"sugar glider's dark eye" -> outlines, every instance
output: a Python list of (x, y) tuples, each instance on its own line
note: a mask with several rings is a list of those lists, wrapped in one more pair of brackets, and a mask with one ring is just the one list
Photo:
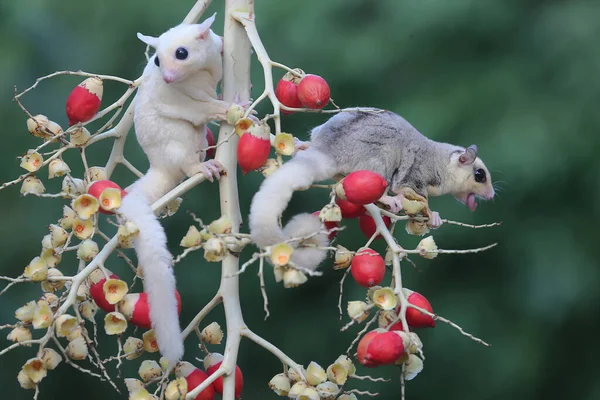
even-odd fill
[(484, 170), (480, 168), (475, 170), (474, 175), (475, 181), (479, 183), (485, 183), (486, 181), (486, 174)]
[(155, 56), (154, 61), (154, 62), (156, 66), (160, 66), (160, 62), (158, 56)]
[(177, 48), (175, 53), (175, 57), (180, 60), (185, 60), (188, 56), (188, 51), (184, 48), (182, 47), (178, 47), (180, 48)]

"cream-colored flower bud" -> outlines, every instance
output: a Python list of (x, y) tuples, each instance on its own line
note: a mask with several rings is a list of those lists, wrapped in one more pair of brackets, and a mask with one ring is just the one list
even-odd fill
[(19, 320), (23, 322), (31, 322), (33, 319), (35, 311), (37, 307), (37, 303), (34, 301), (29, 301), (29, 302), (15, 310), (15, 317)]
[(180, 246), (187, 248), (198, 246), (202, 243), (202, 239), (201, 238), (200, 233), (197, 228), (193, 225), (191, 225), (188, 230), (186, 234), (183, 238), (180, 243)]
[(106, 171), (104, 167), (94, 166), (89, 168), (88, 169), (84, 174), (86, 181), (90, 182), (109, 179), (107, 177)]
[(99, 197), (99, 204), (102, 209), (106, 211), (113, 211), (117, 209), (121, 206), (122, 201), (121, 190), (117, 188), (105, 188)]
[(50, 308), (50, 309), (54, 311), (58, 309), (59, 304), (59, 300), (58, 296), (53, 293), (44, 293), (40, 299), (38, 303), (38, 304), (42, 304), (40, 302), (46, 303)]
[(283, 373), (281, 373), (276, 375), (270, 380), (268, 384), (270, 389), (271, 389), (279, 396), (287, 396), (291, 388), (291, 384), (290, 379)]
[(83, 283), (77, 288), (77, 290), (76, 297), (77, 301), (83, 301), (87, 299), (90, 293), (87, 284)]
[(61, 159), (56, 158), (51, 161), (48, 166), (48, 171), (49, 173), (48, 178), (51, 179), (57, 177), (61, 177), (70, 172), (71, 171), (68, 165)]
[(226, 254), (227, 250), (225, 242), (222, 239), (214, 237), (209, 238), (204, 245), (204, 257), (207, 261), (212, 262), (217, 262), (223, 260)]
[(23, 370), (20, 370), (17, 376), (17, 379), (20, 385), (23, 389), (35, 389), (36, 385), (27, 375)]
[(76, 317), (66, 314), (64, 314), (59, 316), (56, 320), (55, 327), (57, 337), (66, 337), (74, 330), (79, 326), (79, 322)]
[(40, 354), (40, 357), (43, 362), (44, 366), (47, 370), (51, 370), (55, 369), (62, 360), (62, 356), (58, 352), (51, 348), (44, 348)]
[(30, 330), (27, 327), (23, 326), (16, 326), (7, 336), (7, 340), (11, 341), (15, 343), (20, 343), (32, 339), (32, 335)]
[(188, 391), (188, 387), (186, 379), (183, 377), (179, 377), (169, 383), (166, 388), (165, 393), (165, 400), (185, 400), (186, 395)]
[(426, 207), (426, 203), (424, 203), (420, 201), (414, 200), (410, 200), (404, 197), (402, 197), (401, 203), (403, 209), (407, 215), (409, 215), (413, 216), (418, 214)]
[(207, 326), (202, 330), (201, 335), (201, 339), (205, 342), (211, 344), (220, 344), (222, 340), (224, 335), (223, 331), (220, 326), (217, 322), (213, 322)]
[(129, 393), (135, 392), (136, 390), (143, 389), (145, 384), (141, 381), (137, 379), (131, 378), (125, 378), (124, 381), (126, 385), (127, 389)]
[(203, 242), (205, 242), (209, 240), (209, 239), (213, 237), (214, 236), (210, 233), (208, 231), (206, 228), (202, 228), (204, 229), (200, 230), (200, 236)]
[(63, 289), (65, 285), (65, 279), (57, 279), (64, 276), (61, 271), (56, 268), (50, 268), (47, 273), (47, 279), (41, 283), (41, 287), (44, 292), (52, 293)]
[(23, 195), (32, 194), (36, 195), (41, 194), (45, 192), (45, 188), (41, 180), (34, 176), (30, 176), (24, 179), (21, 187), (20, 192)]
[(434, 259), (438, 254), (438, 248), (432, 236), (428, 236), (428, 237), (421, 240), (418, 245), (416, 249), (422, 257), (429, 259)]
[(375, 305), (381, 309), (386, 310), (391, 310), (395, 308), (398, 304), (398, 300), (392, 288), (387, 287), (376, 290), (373, 294), (372, 300)]
[(94, 231), (94, 226), (91, 220), (84, 220), (77, 218), (73, 221), (72, 231), (77, 238), (81, 240), (84, 240), (90, 237)]
[(60, 262), (62, 258), (62, 255), (58, 253), (51, 248), (45, 248), (47, 249), (43, 249), (39, 256), (45, 261), (48, 266), (48, 268), (55, 268)]
[(39, 114), (38, 115), (28, 118), (26, 122), (28, 130), (33, 136), (39, 137), (44, 139), (48, 139), (61, 133), (62, 133), (62, 128), (58, 124), (54, 122), (49, 120), (46, 116)]
[(241, 137), (243, 133), (247, 132), (253, 125), (254, 124), (251, 119), (245, 118), (243, 118), (238, 120), (235, 124), (235, 131), (237, 135)]
[(178, 210), (183, 200), (180, 196), (166, 204), (166, 214), (167, 216), (171, 216), (175, 214)]
[(163, 372), (165, 372), (167, 369), (169, 365), (169, 361), (164, 357), (162, 357), (159, 359), (159, 363)]
[(86, 189), (85, 182), (81, 179), (72, 177), (67, 175), (63, 180), (61, 188), (63, 192), (76, 196), (86, 193)]
[(275, 245), (271, 247), (270, 252), (270, 260), (273, 265), (278, 266), (286, 266), (290, 262), (294, 249), (289, 244), (285, 243), (281, 243)]
[(405, 362), (404, 377), (407, 380), (411, 380), (415, 378), (423, 369), (423, 361), (419, 357), (414, 354), (410, 354), (407, 361)]
[(43, 250), (44, 249), (53, 249), (52, 244), (51, 236), (52, 235), (48, 234), (44, 236), (41, 242)]
[(412, 234), (410, 235), (422, 236), (429, 232), (429, 228), (426, 222), (422, 221), (418, 221), (414, 219), (409, 219), (406, 224), (405, 230), (406, 228), (407, 233)]
[(275, 136), (274, 145), (275, 151), (279, 154), (287, 156), (294, 154), (295, 149), (294, 136), (288, 133), (280, 133)]
[(353, 393), (348, 393), (350, 394), (343, 394), (336, 399), (338, 400), (358, 400), (357, 396)]
[(77, 258), (81, 260), (89, 262), (97, 255), (99, 251), (99, 247), (97, 243), (90, 239), (85, 239), (87, 240), (82, 241), (79, 246), (77, 252)]
[[(224, 357), (222, 354), (218, 353), (214, 352), (216, 353), (211, 353), (207, 354), (203, 360), (203, 363), (205, 370), (218, 363), (223, 361)], [(186, 365), (182, 365), (182, 368), (189, 368), (186, 363)], [(176, 370), (176, 374), (177, 376), (177, 372)]]
[(70, 133), (70, 142), (76, 146), (80, 146), (84, 145), (88, 142), (91, 137), (89, 130), (84, 127), (80, 126), (76, 126)]
[(230, 218), (226, 213), (218, 219), (209, 224), (207, 228), (208, 231), (214, 234), (226, 234), (231, 232), (232, 228), (232, 223)]
[(309, 387), (307, 383), (301, 380), (296, 382), (296, 383), (292, 385), (288, 393), (288, 397), (292, 399), (297, 399), (303, 392), (303, 391)]
[(282, 281), (283, 279), (283, 275), (285, 271), (285, 268), (277, 265), (276, 264), (273, 268), (274, 276), (276, 282), (278, 283)]
[(156, 337), (155, 330), (151, 329), (143, 333), (143, 348), (146, 352), (150, 353), (154, 353), (159, 351), (159, 349)]
[(77, 214), (80, 219), (86, 220), (92, 217), (99, 209), (99, 204), (97, 199), (91, 195), (86, 193), (78, 196), (72, 203), (72, 207)]
[(356, 373), (356, 369), (351, 359), (348, 357), (344, 355), (340, 355), (336, 360), (335, 362), (338, 363), (342, 364), (348, 371), (348, 375), (351, 376), (355, 374)]
[(82, 317), (90, 321), (94, 320), (95, 314), (96, 314), (98, 310), (98, 306), (94, 302), (89, 300), (84, 300), (86, 301), (82, 301), (79, 305), (79, 310)]
[(302, 272), (294, 268), (288, 268), (283, 275), (283, 282), (284, 288), (291, 288), (296, 287), (304, 283), (308, 280), (307, 275)]
[[(407, 338), (406, 342), (407, 344), (405, 347), (408, 351), (411, 354), (415, 354), (419, 353), (422, 349), (423, 348), (423, 344), (419, 337), (416, 333), (412, 332), (407, 333)], [(404, 333), (406, 332), (401, 332)]]
[(137, 358), (143, 354), (144, 350), (144, 341), (138, 338), (132, 337), (128, 337), (123, 346), (123, 349), (126, 355), (126, 360), (132, 360)]
[(320, 400), (320, 397), (316, 389), (311, 387), (306, 387), (302, 392), (297, 398), (299, 400)]
[(384, 260), (385, 264), (386, 265), (390, 266), (393, 265), (393, 251), (388, 247), (387, 246)]
[(354, 253), (349, 250), (343, 246), (337, 245), (337, 249), (335, 255), (335, 259), (333, 268), (336, 270), (348, 268), (350, 266)]
[(330, 381), (338, 385), (344, 385), (347, 380), (348, 376), (348, 370), (345, 365), (339, 362), (330, 365), (327, 369), (327, 376)]
[(64, 229), (71, 229), (74, 221), (77, 215), (75, 211), (68, 206), (65, 205), (63, 208), (63, 216), (59, 221), (59, 225)]
[(264, 177), (266, 177), (278, 170), (279, 166), (279, 164), (277, 160), (269, 157), (261, 167), (259, 167), (258, 171), (261, 172)]
[(42, 281), (46, 279), (48, 275), (48, 270), (49, 270), (48, 266), (44, 260), (40, 257), (36, 257), (25, 267), (24, 271), (23, 276), (32, 280), (33, 281)]
[(324, 382), (316, 386), (316, 390), (321, 399), (327, 400), (330, 399), (334, 399), (336, 394), (340, 391), (338, 385), (332, 382)]
[(243, 107), (237, 104), (232, 104), (226, 112), (226, 119), (227, 123), (231, 125), (235, 125), (237, 121), (238, 121), (244, 117), (245, 111)]
[(149, 393), (145, 388), (142, 388), (130, 393), (128, 400), (158, 400), (158, 398), (154, 395)]
[(341, 209), (337, 204), (333, 203), (329, 203), (322, 208), (320, 212), (319, 217), (321, 221), (328, 222), (338, 222), (342, 220), (342, 216)]
[(383, 310), (379, 312), (378, 321), (378, 327), (386, 329), (393, 324), (393, 323), (398, 321), (398, 316), (396, 312), (392, 310)]
[(105, 332), (109, 335), (117, 335), (123, 333), (127, 328), (127, 322), (125, 318), (121, 313), (117, 312), (111, 312), (106, 315), (104, 319), (105, 325), (104, 324)]
[(123, 248), (133, 248), (133, 239), (138, 236), (139, 230), (136, 224), (131, 221), (126, 221), (124, 225), (119, 226), (117, 233), (120, 247)]
[(368, 299), (372, 300), (375, 292), (376, 291), (382, 288), (382, 286), (376, 285), (371, 287), (367, 290), (367, 299)]
[(162, 370), (157, 362), (153, 360), (144, 360), (141, 364), (138, 372), (143, 381), (147, 382), (162, 375)]
[(362, 301), (349, 301), (347, 307), (347, 311), (348, 315), (351, 319), (355, 320), (360, 323), (364, 321), (369, 315), (368, 304)]
[(82, 335), (70, 341), (66, 349), (66, 353), (69, 358), (73, 360), (83, 360), (87, 357), (88, 353), (88, 347), (85, 339)]
[(47, 375), (47, 371), (42, 360), (39, 358), (31, 358), (26, 362), (22, 368), (22, 370), (27, 377), (33, 382), (37, 384)]
[(53, 248), (61, 247), (65, 244), (67, 240), (69, 235), (66, 230), (59, 226), (52, 223), (49, 228), (51, 237), (51, 244)]
[(327, 375), (325, 370), (318, 364), (316, 362), (312, 361), (307, 368), (305, 376), (308, 383), (311, 385), (315, 386), (327, 380)]
[(83, 337), (87, 335), (87, 330), (80, 326), (78, 326), (70, 332), (68, 334), (66, 337), (69, 342), (70, 342), (80, 337)]
[(119, 279), (107, 279), (103, 285), (103, 291), (106, 299), (109, 304), (116, 304), (121, 301), (128, 292), (128, 288), (127, 283)]
[(29, 149), (21, 160), (20, 167), (21, 167), (30, 172), (34, 172), (38, 170), (42, 166), (43, 162), (43, 158), (37, 151)]
[(294, 369), (289, 367), (287, 375), (292, 383), (298, 382), (303, 380), (303, 377)]

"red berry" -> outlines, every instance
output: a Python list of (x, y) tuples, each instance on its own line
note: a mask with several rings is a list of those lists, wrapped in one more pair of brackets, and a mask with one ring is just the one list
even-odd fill
[(360, 205), (370, 204), (378, 200), (384, 194), (388, 184), (384, 177), (377, 173), (367, 170), (359, 170), (349, 174), (342, 180), (343, 194), (347, 201)]
[(264, 139), (253, 135), (248, 132), (242, 133), (242, 135), (238, 143), (237, 150), (237, 155), (238, 163), (240, 166), (244, 175), (251, 170), (255, 170), (262, 166), (266, 161), (270, 152), (271, 145), (269, 139)]
[[(295, 108), (303, 108), (303, 105), (298, 98), (297, 91), (297, 84), (292, 81), (282, 78), (278, 83), (275, 89), (275, 94), (278, 100), (284, 105), (288, 107)], [(296, 112), (291, 111), (281, 110), (281, 113), (286, 114), (292, 114)]]
[(100, 108), (103, 91), (103, 84), (102, 80), (96, 77), (92, 77), (86, 79), (73, 89), (66, 102), (66, 111), (69, 121), (69, 125), (73, 125), (79, 122), (85, 122), (92, 118)]
[(376, 251), (368, 248), (360, 250), (353, 258), (351, 265), (351, 273), (356, 282), (363, 287), (370, 287), (380, 284), (384, 277), (386, 269), (384, 260)]
[(366, 213), (366, 209), (362, 205), (358, 205), (342, 199), (338, 197), (336, 200), (336, 202), (340, 208), (342, 213), (342, 217), (348, 219), (356, 218), (361, 216)]
[[(100, 180), (98, 181), (94, 181), (88, 188), (87, 192), (94, 197), (99, 200), (102, 193), (105, 189), (110, 188), (115, 188), (121, 190), (121, 196), (122, 198), (127, 194), (119, 185), (112, 181), (108, 180)], [(98, 212), (105, 214), (115, 214), (111, 211), (107, 211), (100, 207)]]
[[(240, 398), (243, 387), (243, 375), (241, 370), (236, 364), (235, 379), (235, 398)], [(222, 395), (223, 391), (223, 378), (219, 376), (213, 383), (216, 392)], [(207, 368), (207, 372), (209, 376), (216, 372), (222, 363), (223, 362), (219, 362)]]
[[(326, 230), (331, 230), (331, 229), (339, 227), (339, 223), (336, 221), (327, 221), (323, 222), (324, 225)], [(337, 234), (338, 232), (339, 231), (335, 230), (329, 233), (328, 238), (330, 240), (334, 238)], [(316, 211), (311, 214), (318, 217), (320, 215), (320, 211)]]
[(298, 98), (305, 107), (312, 109), (320, 109), (326, 106), (330, 98), (330, 88), (326, 81), (320, 76), (311, 74), (307, 74), (302, 79), (298, 85), (297, 92)]
[(370, 343), (373, 339), (378, 333), (378, 330), (373, 330), (364, 335), (359, 342), (357, 348), (357, 358), (359, 362), (363, 365), (368, 367), (372, 367), (377, 366), (368, 359), (367, 354), (367, 350)]
[[(134, 325), (142, 328), (149, 329), (151, 328), (150, 310), (147, 293), (143, 292), (141, 293), (133, 293), (125, 295), (119, 304), (120, 306), (120, 310), (128, 321)], [(180, 295), (177, 290), (175, 293), (178, 304), (178, 313), (180, 313), (182, 305)]]
[[(199, 369), (195, 369), (185, 378), (188, 386), (188, 392), (191, 392), (195, 388), (207, 379), (209, 375), (203, 371)], [(213, 400), (215, 390), (213, 384), (211, 384), (198, 395), (194, 400)]]
[[(211, 146), (215, 146), (216, 142), (213, 134), (211, 130), (207, 127), (206, 128), (207, 131), (206, 136), (207, 142), (209, 147)], [(216, 152), (216, 148), (211, 148), (206, 151), (206, 160), (214, 158)]]
[[(88, 281), (90, 295), (98, 307), (106, 312), (115, 312), (115, 305), (109, 303), (106, 299), (103, 288), (104, 284), (107, 280), (103, 273), (99, 268), (90, 274)], [(119, 279), (118, 276), (108, 271), (109, 277), (111, 279)]]
[(391, 331), (386, 331), (374, 335), (368, 344), (365, 355), (361, 361), (376, 365), (381, 365), (392, 364), (401, 357), (405, 350), (402, 338), (398, 334)]
[[(359, 228), (368, 239), (375, 233), (377, 228), (374, 219), (369, 215), (363, 215), (359, 217)], [(385, 226), (389, 228), (391, 224), (391, 219), (386, 216), (382, 216)], [(379, 235), (375, 238), (377, 239), (381, 238), (381, 235)]]
[[(408, 325), (412, 328), (418, 328), (435, 327), (435, 322), (432, 317), (422, 313), (416, 309), (408, 307), (406, 311), (406, 318)], [(427, 299), (421, 294), (416, 292), (412, 292), (407, 298), (408, 302), (433, 314), (433, 309), (431, 305)]]

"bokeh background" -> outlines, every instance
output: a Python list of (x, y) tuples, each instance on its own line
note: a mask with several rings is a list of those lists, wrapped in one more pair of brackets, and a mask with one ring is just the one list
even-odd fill
[[(590, 400), (600, 398), (599, 346), (600, 274), (597, 251), (600, 193), (599, 185), (600, 69), (600, 2), (592, 0), (553, 1), (533, 0), (474, 1), (410, 0), (256, 0), (257, 25), (272, 59), (326, 77), (339, 106), (376, 106), (399, 112), (428, 137), (466, 146), (475, 142), (500, 189), (495, 201), (481, 204), (474, 214), (449, 197), (432, 199), (432, 206), (446, 218), (477, 224), (503, 220), (502, 227), (477, 231), (446, 225), (434, 234), (439, 247), (460, 249), (499, 243), (493, 250), (477, 255), (441, 256), (432, 261), (416, 259), (418, 271), (408, 264), (403, 266), (405, 285), (426, 295), (437, 311), (493, 345), (489, 349), (471, 341), (445, 324), (420, 332), (426, 353), (425, 370), (406, 386), (408, 399), (536, 399), (559, 398)], [(25, 131), (25, 116), (11, 100), (14, 85), (23, 90), (39, 76), (71, 68), (135, 79), (144, 67), (143, 46), (136, 38), (136, 32), (157, 35), (181, 20), (194, 1), (150, 1), (0, 0), (0, 113), (3, 139), (0, 162), (0, 179), (7, 182), (21, 173), (17, 157), (39, 142)], [(275, 284), (271, 273), (266, 273), (271, 315), (265, 322), (255, 267), (241, 278), (243, 312), (250, 327), (306, 366), (312, 359), (325, 367), (344, 351), (358, 329), (340, 334), (337, 308), (339, 272), (325, 265), (325, 275), (291, 291)], [(48, 225), (60, 219), (63, 201), (19, 196), (18, 186), (0, 191), (0, 275), (17, 276), (38, 251)], [(184, 324), (211, 298), (218, 285), (219, 267), (205, 262), (200, 251), (176, 267), (184, 308), (181, 318)], [(42, 382), (40, 399), (123, 399), (106, 382), (102, 383), (63, 364)], [(266, 382), (282, 368), (277, 360), (247, 340), (241, 346), (239, 361), (245, 375), (244, 399), (275, 399)], [(181, 252), (178, 243), (192, 221), (184, 209), (193, 210), (207, 222), (219, 216), (216, 185), (205, 184), (189, 193), (179, 214), (164, 221), (173, 253)], [(23, 101), (32, 113), (43, 113), (65, 126), (64, 101), (79, 77), (61, 77), (42, 84)], [(20, 388), (15, 378), (21, 366), (36, 350), (22, 347), (2, 356), (0, 370), (1, 399), (28, 399), (34, 393)], [(0, 296), (0, 323), (13, 323), (15, 308), (40, 295), (39, 285), (21, 285)], [(399, 370), (389, 367), (364, 372), (392, 379), (386, 383), (355, 382), (351, 387), (380, 392), (380, 399), (400, 399)], [(286, 215), (319, 209), (327, 200), (327, 192), (317, 189), (296, 194)], [(323, 115), (296, 115), (284, 117), (284, 129), (306, 140), (309, 128), (326, 120)], [(263, 176), (255, 172), (239, 179), (243, 215)], [(338, 238), (347, 248), (356, 249), (365, 241), (354, 220)], [(143, 171), (148, 163), (131, 134), (126, 149), (131, 161)], [(105, 142), (88, 150), (90, 165), (104, 165), (111, 146)], [(348, 279), (343, 300), (361, 299), (365, 292)], [(208, 12), (220, 12), (213, 29), (222, 34), (224, 1), (216, 0)], [(118, 97), (124, 87), (108, 82), (105, 86), (105, 105)], [(262, 70), (253, 60), (254, 98), (263, 90)], [(126, 278), (131, 277), (122, 261), (112, 257), (106, 266)], [(115, 339), (101, 337), (101, 349), (106, 356), (116, 353)], [(135, 377), (141, 359), (125, 362), (124, 377)], [(419, 239), (398, 230), (397, 237), (405, 247), (415, 246)], [(117, 169), (113, 179), (127, 185), (134, 177), (124, 169)], [(67, 274), (76, 269), (76, 261), (67, 257), (59, 267)], [(192, 340), (188, 341), (187, 360), (202, 354)], [(82, 173), (76, 154), (66, 158), (76, 175)], [(223, 322), (221, 309), (207, 319)], [(6, 329), (0, 338), (1, 347), (7, 347)], [(46, 188), (57, 190), (61, 182), (49, 182)], [(246, 260), (253, 250), (248, 247), (241, 257)]]

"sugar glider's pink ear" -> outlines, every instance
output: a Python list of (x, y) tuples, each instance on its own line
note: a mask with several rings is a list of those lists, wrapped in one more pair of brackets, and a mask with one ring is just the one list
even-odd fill
[(139, 39), (146, 44), (150, 46), (155, 48), (157, 44), (158, 40), (158, 38), (144, 35), (138, 32), (137, 35), (138, 39)]
[(197, 36), (198, 39), (203, 40), (208, 36), (210, 29), (211, 26), (215, 19), (216, 15), (216, 13), (213, 14), (213, 15), (205, 20), (201, 23), (200, 24), (196, 24)]
[(478, 149), (476, 145), (474, 144), (466, 148), (464, 152), (459, 156), (459, 162), (464, 165), (468, 165), (473, 163), (477, 157), (477, 153)]

